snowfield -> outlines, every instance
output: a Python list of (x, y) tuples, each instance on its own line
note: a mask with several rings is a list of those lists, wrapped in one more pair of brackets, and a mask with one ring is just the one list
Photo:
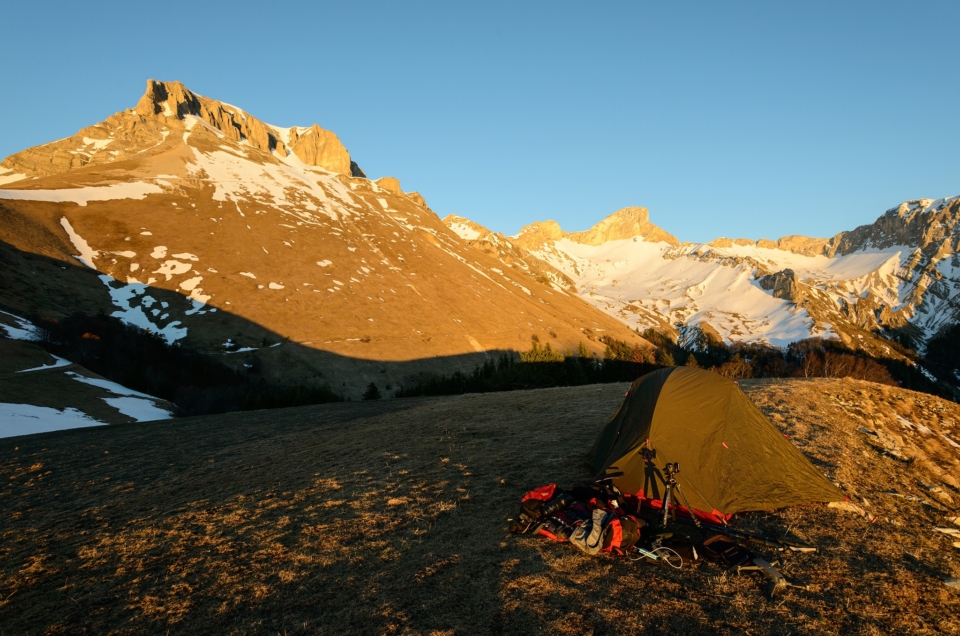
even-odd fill
[(94, 426), (105, 426), (106, 424), (90, 417), (84, 413), (74, 408), (58, 409), (31, 405), (4, 403), (0, 403), (0, 437), (10, 437), (75, 428)]
[[(798, 254), (784, 250), (745, 245), (717, 247), (708, 244), (672, 246), (665, 242), (647, 242), (637, 238), (613, 240), (594, 247), (565, 238), (544, 245), (532, 253), (573, 279), (581, 298), (635, 328), (655, 327), (662, 319), (673, 325), (693, 326), (705, 322), (714, 327), (726, 342), (761, 342), (781, 347), (798, 340), (815, 336), (826, 337), (836, 334), (832, 323), (816, 321), (805, 309), (788, 300), (774, 297), (771, 291), (761, 287), (757, 279), (766, 274), (792, 269), (799, 281), (825, 294), (835, 312), (846, 304), (852, 305), (869, 296), (890, 305), (893, 311), (914, 312), (909, 297), (920, 282), (903, 279), (906, 269), (918, 251), (903, 245), (881, 249), (867, 249), (832, 258)], [(923, 310), (912, 320), (929, 338), (950, 316), (950, 312)], [(945, 280), (957, 280), (957, 269), (946, 258), (937, 265)], [(940, 303), (934, 295), (924, 302)]]

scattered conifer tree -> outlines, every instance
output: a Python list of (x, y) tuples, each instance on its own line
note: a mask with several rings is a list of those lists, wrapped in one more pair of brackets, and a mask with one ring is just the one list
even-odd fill
[(362, 396), (362, 400), (378, 400), (382, 398), (381, 392), (378, 388), (375, 383), (371, 382), (368, 386), (365, 392)]
[(673, 356), (665, 347), (661, 347), (657, 352), (656, 357), (656, 363), (662, 366), (669, 367), (676, 366), (675, 360)]

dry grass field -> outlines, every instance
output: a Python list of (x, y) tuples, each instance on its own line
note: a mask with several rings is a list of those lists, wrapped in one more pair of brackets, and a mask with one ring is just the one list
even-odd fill
[(534, 633), (926, 634), (960, 632), (960, 591), (944, 586), (944, 577), (960, 575), (952, 539), (933, 528), (948, 525), (958, 496), (960, 406), (925, 395), (855, 380), (743, 382), (748, 394), (814, 463), (878, 520), (873, 523), (857, 515), (817, 505), (741, 517), (738, 527), (790, 532), (823, 548), (821, 554), (797, 556), (785, 570), (796, 581), (821, 585), (820, 592), (787, 591), (768, 602), (759, 576), (728, 576), (711, 563), (675, 570), (608, 557), (585, 557), (567, 545), (510, 535), (505, 529), (525, 490), (549, 482), (571, 485), (590, 478), (579, 459), (623, 396), (626, 384), (439, 398), (339, 404), (72, 431), (0, 440), (0, 633), (5, 634), (94, 633), (298, 634), (303, 633), (427, 634)]

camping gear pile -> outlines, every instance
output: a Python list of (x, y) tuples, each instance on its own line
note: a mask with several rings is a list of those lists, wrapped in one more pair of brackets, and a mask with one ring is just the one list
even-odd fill
[[(669, 367), (647, 374), (634, 382), (619, 409), (603, 429), (585, 460), (598, 475), (589, 485), (564, 490), (552, 484), (530, 491), (522, 498), (520, 514), (510, 528), (515, 533), (538, 534), (560, 542), (568, 542), (587, 554), (607, 553), (679, 567), (702, 558), (719, 563), (731, 573), (757, 571), (769, 579), (768, 595), (787, 587), (813, 588), (790, 583), (777, 568), (790, 553), (818, 551), (811, 545), (734, 529), (726, 524), (735, 513), (766, 511), (809, 502), (843, 502), (845, 496), (806, 459), (742, 392), (737, 384), (714, 373), (695, 368)], [(700, 531), (699, 541), (664, 532), (671, 519), (692, 524)], [(750, 550), (759, 547), (772, 548), (776, 554), (772, 564)]]

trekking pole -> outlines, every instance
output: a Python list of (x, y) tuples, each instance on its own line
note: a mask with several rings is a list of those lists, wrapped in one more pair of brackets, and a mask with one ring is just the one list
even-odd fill
[[(817, 547), (803, 542), (761, 535), (757, 533), (725, 526), (706, 523), (697, 523), (698, 527), (720, 534), (747, 542), (777, 549), (784, 549), (791, 552), (810, 553), (815, 553), (819, 551)], [(697, 522), (682, 518), (680, 520), (686, 523)]]

